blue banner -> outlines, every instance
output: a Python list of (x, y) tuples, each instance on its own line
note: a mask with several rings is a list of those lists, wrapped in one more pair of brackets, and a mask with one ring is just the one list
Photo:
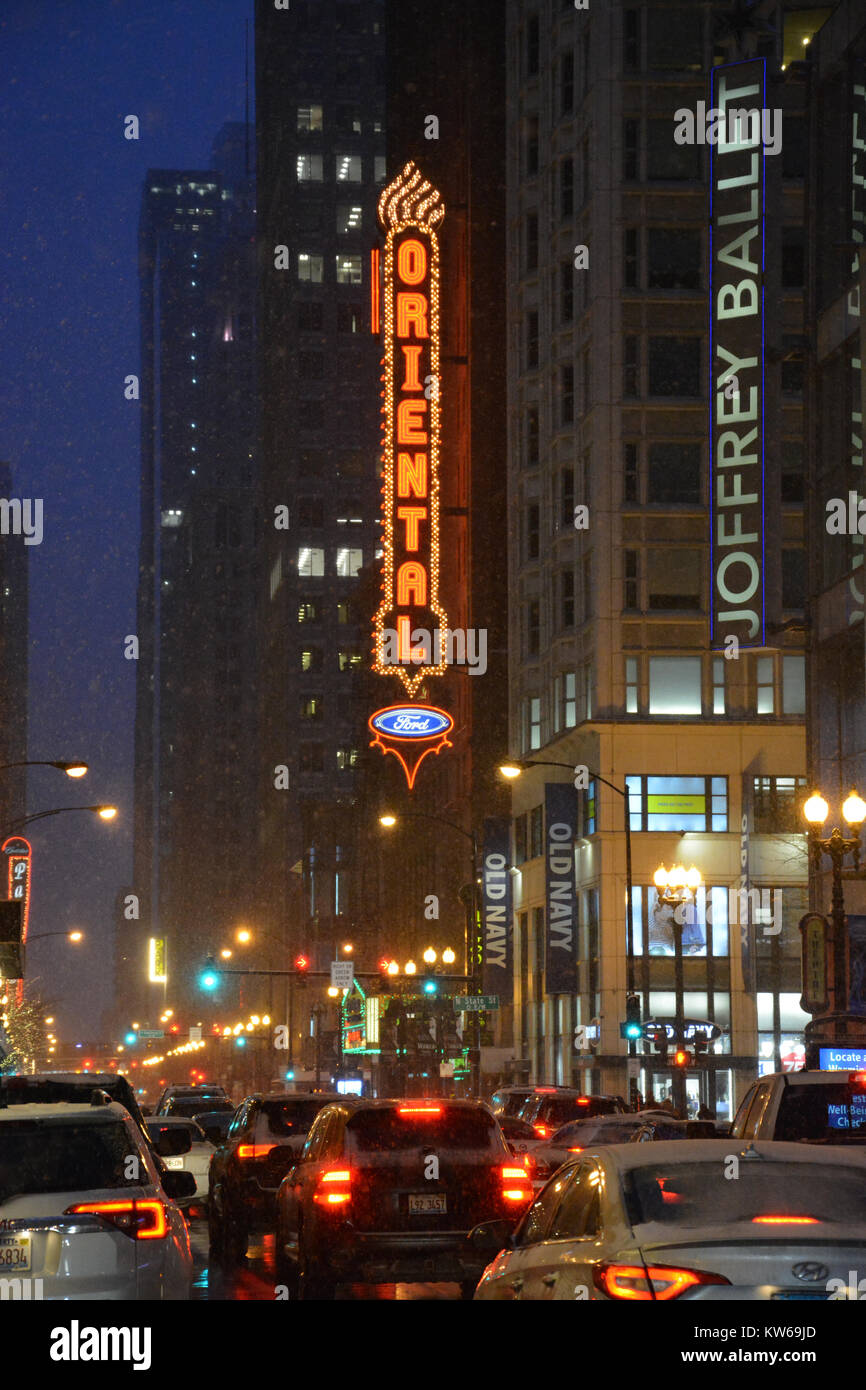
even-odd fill
[(574, 992), (576, 987), (577, 923), (576, 877), (574, 843), (577, 829), (577, 792), (569, 782), (545, 785), (546, 933), (545, 972), (545, 991), (548, 995)]
[(482, 878), (482, 930), (483, 944), (482, 977), (484, 994), (499, 996), (501, 1005), (509, 1005), (513, 999), (513, 918), (510, 837), (510, 820), (502, 818), (489, 818), (484, 820), (481, 874)]

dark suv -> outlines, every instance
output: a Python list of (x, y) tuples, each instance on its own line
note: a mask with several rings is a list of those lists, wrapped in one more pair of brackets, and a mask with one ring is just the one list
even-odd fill
[(274, 1199), (280, 1183), (302, 1147), (313, 1120), (322, 1108), (338, 1097), (337, 1093), (288, 1094), (280, 1092), (265, 1095), (257, 1094), (247, 1097), (239, 1106), (226, 1137), (212, 1157), (209, 1170), (209, 1231), (211, 1258), (229, 1263), (245, 1257), (249, 1232), (254, 1229), (273, 1229)]
[(344, 1098), (324, 1109), (313, 1124), (297, 1165), (288, 1173), (278, 1192), (275, 1247), (278, 1277), (300, 1299), (333, 1299), (337, 1283), (459, 1282), (463, 1297), (471, 1298), (486, 1262), (468, 1242), (468, 1233), (481, 1220), (494, 1217), (517, 1222), (533, 1196), (526, 1170), (510, 1153), (497, 1121), (482, 1102), (461, 1100)]
[(574, 1090), (560, 1090), (553, 1094), (537, 1094), (526, 1101), (519, 1114), (519, 1118), (530, 1124), (541, 1139), (547, 1139), (564, 1124), (584, 1118), (628, 1112), (628, 1107), (622, 1097), (612, 1096), (590, 1095)]

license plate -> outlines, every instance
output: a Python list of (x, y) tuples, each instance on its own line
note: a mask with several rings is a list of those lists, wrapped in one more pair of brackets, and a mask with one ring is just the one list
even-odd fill
[(795, 1301), (828, 1301), (828, 1296), (826, 1292), (812, 1291), (787, 1290), (780, 1291), (772, 1295), (772, 1299), (776, 1300)]
[(447, 1200), (445, 1194), (425, 1195), (409, 1195), (409, 1214), (422, 1214), (447, 1213)]
[(184, 1161), (183, 1156), (173, 1156), (165, 1159), (164, 1161), (168, 1169), (183, 1169), (183, 1165)]
[(30, 1271), (31, 1266), (31, 1239), (28, 1233), (15, 1236), (0, 1236), (0, 1270)]

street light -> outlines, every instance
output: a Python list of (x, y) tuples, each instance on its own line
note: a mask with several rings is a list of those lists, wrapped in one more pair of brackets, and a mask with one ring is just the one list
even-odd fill
[(855, 872), (860, 867), (860, 828), (866, 818), (866, 803), (853, 789), (842, 805), (842, 816), (853, 833), (844, 837), (837, 826), (827, 838), (818, 834), (829, 814), (829, 805), (817, 789), (803, 805), (803, 815), (809, 825), (809, 839), (813, 868), (819, 870), (822, 853), (830, 856), (832, 867), (832, 906), (831, 910), (833, 953), (833, 1011), (836, 1018), (836, 1038), (840, 1043), (846, 1041), (846, 1029), (843, 1021), (849, 1010), (849, 988), (847, 959), (848, 939), (842, 884), (842, 868), (846, 855), (852, 854)]
[[(682, 943), (682, 935), (685, 914), (682, 909), (695, 903), (697, 892), (703, 882), (700, 872), (693, 864), (687, 871), (683, 865), (673, 865), (669, 871), (662, 864), (653, 875), (660, 902), (675, 909), (672, 925), (675, 961), (675, 1019), (676, 1047), (682, 1051), (684, 1041), (684, 981)], [(688, 1061), (679, 1061), (674, 1067), (672, 1078), (673, 1104), (682, 1115), (686, 1114), (687, 1100), (684, 1068)], [(683, 1057), (687, 1059), (689, 1054), (683, 1052)]]
[(65, 813), (76, 811), (86, 811), (93, 812), (106, 821), (114, 819), (118, 813), (117, 808), (113, 806), (104, 804), (63, 807), (43, 811), (26, 816), (10, 824), (5, 831), (7, 835), (18, 831), (28, 824)]
[(18, 767), (43, 766), (50, 766), (62, 771), (70, 778), (81, 778), (88, 772), (88, 765), (80, 760), (69, 761), (59, 760), (22, 760), (0, 765), (0, 771)]

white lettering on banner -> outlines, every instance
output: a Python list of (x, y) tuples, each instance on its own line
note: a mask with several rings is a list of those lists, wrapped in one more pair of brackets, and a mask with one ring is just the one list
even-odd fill
[[(485, 917), (485, 954), (486, 962), (503, 969), (507, 968), (507, 904), (505, 900), (507, 895), (507, 862), (504, 855), (497, 853), (485, 855), (484, 866)], [(494, 899), (503, 899), (499, 903)]]
[(557, 841), (572, 841), (573, 833), (569, 824), (555, 823), (548, 827), (548, 868), (551, 875), (568, 875), (567, 880), (560, 882), (550, 881), (548, 893), (550, 917), (550, 948), (564, 950), (570, 954), (572, 950), (574, 890), (573, 875), (573, 855), (565, 856), (557, 853)]

